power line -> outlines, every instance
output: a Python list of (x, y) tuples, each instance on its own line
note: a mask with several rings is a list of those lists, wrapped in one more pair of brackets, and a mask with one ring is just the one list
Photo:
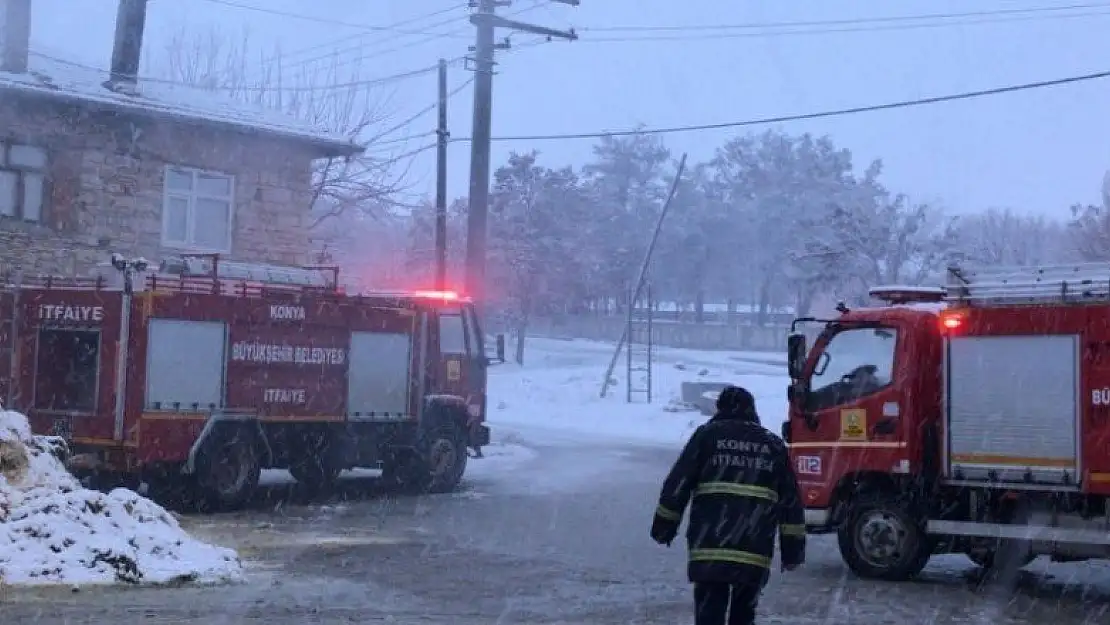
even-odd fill
[[(140, 82), (188, 87), (204, 91), (242, 92), (315, 92), (336, 89), (377, 86), (409, 79), (437, 71), (437, 64), (387, 76), (322, 85), (278, 86), (256, 85), (227, 86), (198, 84), (152, 77), (137, 77)], [(92, 71), (108, 73), (107, 69), (83, 64), (33, 51), (29, 51), (31, 55), (73, 67)], [(457, 62), (464, 57), (458, 57), (449, 62)]]
[[(437, 35), (430, 35), (430, 36), (379, 51), (368, 54), (359, 54), (342, 62), (337, 66), (346, 66), (360, 61), (376, 59), (399, 51), (416, 47), (444, 37)], [(315, 56), (296, 62), (293, 66), (306, 65), (318, 61), (327, 59), (350, 52), (360, 53), (367, 48), (363, 44), (333, 50), (328, 53)], [(505, 13), (507, 17), (518, 16), (531, 11), (545, 4), (549, 0), (533, 0), (531, 5)], [(469, 30), (469, 26), (464, 28), (446, 32), (452, 37), (460, 36)], [(428, 26), (433, 27), (457, 22), (458, 18), (451, 19)], [(401, 38), (401, 35), (389, 37), (378, 43)]]
[(866, 26), (796, 30), (741, 32), (726, 32), (687, 34), (603, 37), (585, 37), (580, 40), (589, 43), (613, 43), (675, 41), (702, 41), (728, 39), (769, 38), (846, 33), (857, 33), (916, 30), (978, 25), (1071, 19), (1085, 17), (1110, 16), (1110, 10), (1062, 15), (1005, 17), (930, 23), (877, 25)]
[[(708, 130), (715, 130), (800, 121), (921, 106), (953, 101), (968, 100), (997, 95), (1045, 88), (1102, 79), (1110, 77), (1110, 70), (1088, 74), (974, 91), (872, 105), (800, 114), (760, 118), (738, 121), (630, 130), (602, 131), (575, 133), (492, 137), (491, 141), (539, 141), (593, 139), (607, 137), (668, 134)], [(458, 138), (451, 141), (468, 142), (473, 138)]]
[(1066, 12), (1078, 10), (1110, 7), (1110, 2), (1096, 2), (1062, 6), (1016, 9), (1003, 9), (983, 11), (937, 13), (869, 18), (855, 18), (809, 21), (780, 21), (717, 25), (621, 26), (582, 28), (581, 31), (604, 32), (659, 32), (725, 30), (765, 28), (786, 28), (836, 26), (868, 24), (937, 19), (953, 19), (973, 17), (986, 17)]
[(444, 35), (441, 33), (431, 33), (424, 31), (401, 30), (393, 26), (379, 26), (348, 22), (339, 20), (289, 12), (245, 4), (228, 0), (203, 0), (210, 3), (245, 10), (318, 23), (328, 25), (339, 26), (358, 29), (370, 32), (393, 32), (405, 35), (424, 35), (433, 34)]
[[(294, 50), (288, 53), (280, 53), (270, 58), (271, 61), (280, 58), (294, 58), (305, 53), (333, 47), (343, 42), (366, 37), (368, 33), (358, 33), (360, 34), (349, 35), (320, 44)], [(467, 8), (468, 3), (457, 4), (413, 18), (394, 23), (388, 26), (392, 29), (402, 26), (420, 22), (426, 19)], [(456, 22), (458, 17), (426, 25), (427, 28), (434, 28)], [(401, 38), (405, 35), (393, 34), (383, 41), (388, 41)]]
[[(427, 114), (437, 109), (439, 103), (437, 102), (418, 111), (409, 117), (395, 125), (378, 133), (374, 137), (367, 141), (367, 145), (373, 145), (377, 146), (395, 143), (405, 142), (413, 138), (429, 136), (436, 134), (435, 130), (424, 133), (403, 139), (398, 139), (386, 141), (379, 141), (379, 139), (402, 129)], [(460, 93), (474, 82), (474, 77), (471, 77), (459, 85), (447, 94), (448, 99), (452, 98)]]

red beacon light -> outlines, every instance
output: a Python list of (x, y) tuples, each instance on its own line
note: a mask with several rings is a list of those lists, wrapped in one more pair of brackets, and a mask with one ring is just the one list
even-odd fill
[(942, 329), (947, 330), (955, 330), (961, 327), (963, 323), (962, 315), (951, 313), (942, 313), (940, 317), (940, 321)]
[(417, 297), (432, 299), (438, 299), (446, 301), (457, 301), (460, 299), (460, 295), (456, 291), (436, 290), (423, 290), (419, 291), (416, 291), (412, 294)]

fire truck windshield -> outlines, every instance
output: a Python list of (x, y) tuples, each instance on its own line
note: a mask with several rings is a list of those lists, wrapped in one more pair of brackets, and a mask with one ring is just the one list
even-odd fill
[(840, 329), (833, 334), (819, 356), (811, 378), (807, 403), (810, 410), (817, 410), (851, 402), (884, 388), (892, 382), (897, 331), (890, 328), (857, 327)]

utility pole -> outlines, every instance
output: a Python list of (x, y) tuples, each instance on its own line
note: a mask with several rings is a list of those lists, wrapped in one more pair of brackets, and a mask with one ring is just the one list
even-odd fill
[[(511, 6), (511, 0), (471, 0), (471, 6), (477, 10), (469, 18), (476, 28), (476, 40), (472, 56), (467, 59), (469, 68), (475, 72), (468, 212), (466, 262), (466, 291), (481, 302), (485, 296), (486, 243), (491, 159), (492, 91), (496, 51), (510, 49), (508, 37), (502, 42), (496, 42), (496, 28), (503, 28), (514, 31), (574, 41), (578, 38), (573, 30), (563, 31), (507, 19), (496, 15), (497, 8)], [(577, 7), (579, 0), (552, 0)]]
[(437, 173), (436, 196), (435, 231), (435, 289), (446, 290), (447, 238), (447, 150), (449, 135), (447, 124), (447, 106), (448, 102), (447, 81), (447, 61), (440, 58), (438, 69), (438, 108), (437, 141)]

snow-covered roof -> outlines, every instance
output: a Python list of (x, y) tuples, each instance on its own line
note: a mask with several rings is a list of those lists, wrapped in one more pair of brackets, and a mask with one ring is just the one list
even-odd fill
[(32, 55), (28, 73), (0, 72), (0, 91), (13, 91), (73, 103), (118, 109), (138, 115), (209, 124), (301, 142), (315, 147), (328, 156), (356, 155), (363, 149), (345, 136), (314, 126), (282, 112), (234, 101), (197, 88), (172, 83), (140, 80), (134, 96), (114, 91), (104, 86), (109, 74), (104, 71)]

